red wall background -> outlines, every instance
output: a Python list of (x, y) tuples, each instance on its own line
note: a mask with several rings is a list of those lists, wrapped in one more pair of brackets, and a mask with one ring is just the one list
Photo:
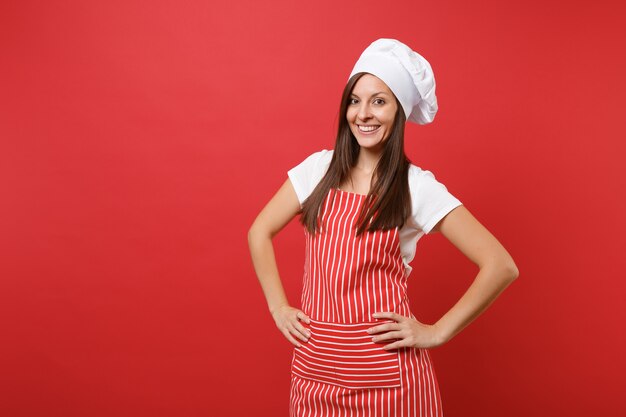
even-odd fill
[[(333, 147), (340, 93), (353, 64), (367, 44), (380, 37), (398, 38), (426, 56), (435, 71), (440, 110), (433, 125), (407, 128), (407, 153), (414, 163), (435, 174), (510, 251), (521, 274), (484, 315), (447, 344), (432, 351), (447, 416), (624, 416), (624, 319), (625, 177), (622, 164), (625, 153), (626, 10), (622, 2), (534, 1), (515, 2), (417, 1), (270, 1), (3, 1), (0, 5), (0, 195), (0, 414), (8, 416), (287, 416), (291, 346), (276, 329), (250, 262), (246, 233), (257, 213), (287, 177), (285, 172), (316, 150)], [(420, 240), (412, 274), (411, 301), (417, 318), (433, 323), (453, 305), (473, 280), (478, 269), (439, 234)], [(274, 240), (281, 275), (293, 304), (298, 305), (305, 240), (295, 220)]]

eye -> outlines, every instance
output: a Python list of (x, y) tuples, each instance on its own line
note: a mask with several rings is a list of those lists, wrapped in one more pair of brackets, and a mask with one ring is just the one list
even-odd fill
[(378, 104), (381, 105), (385, 104), (385, 101), (384, 100), (380, 98), (376, 98), (375, 100), (374, 98), (374, 104)]
[(358, 99), (352, 98), (349, 99), (349, 104), (351, 105), (356, 104), (358, 103)]

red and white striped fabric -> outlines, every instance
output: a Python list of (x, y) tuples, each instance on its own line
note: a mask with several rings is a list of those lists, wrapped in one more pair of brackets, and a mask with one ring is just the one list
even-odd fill
[(379, 323), (375, 322), (355, 324), (341, 324), (321, 322), (312, 320), (310, 325), (304, 324), (312, 334), (309, 340), (300, 348), (295, 350), (292, 369), (293, 373), (301, 377), (353, 389), (385, 387), (400, 387), (399, 352), (383, 350), (381, 345), (377, 345), (372, 342), (372, 336), (365, 330)]
[(376, 312), (389, 311), (412, 317), (407, 296), (407, 282), (400, 250), (398, 229), (368, 233), (356, 238), (355, 222), (361, 207), (365, 202), (366, 196), (335, 189), (331, 189), (323, 204), (320, 233), (311, 236), (305, 229), (306, 249), (301, 309), (311, 318), (311, 324), (305, 325), (311, 332), (311, 337), (298, 348), (294, 348), (290, 400), (290, 417), (359, 417), (392, 417), (443, 416), (439, 389), (428, 349), (403, 348), (391, 351), (382, 349), (383, 345), (372, 342), (372, 336), (366, 332), (367, 328), (388, 321), (375, 319), (371, 315)]

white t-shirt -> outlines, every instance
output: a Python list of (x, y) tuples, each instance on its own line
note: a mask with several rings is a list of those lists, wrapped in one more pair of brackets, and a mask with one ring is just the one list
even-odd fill
[[(405, 267), (405, 276), (409, 276), (412, 269), (409, 264), (414, 258), (417, 242), (424, 234), (428, 234), (439, 221), (454, 208), (462, 204), (459, 200), (448, 191), (445, 185), (437, 181), (433, 173), (411, 164), (409, 170), (409, 183), (412, 205), (412, 214), (399, 231), (401, 253)], [(301, 163), (288, 171), (288, 175), (297, 195), (301, 205), (312, 192), (326, 173), (333, 155), (333, 150), (324, 149), (310, 155)]]

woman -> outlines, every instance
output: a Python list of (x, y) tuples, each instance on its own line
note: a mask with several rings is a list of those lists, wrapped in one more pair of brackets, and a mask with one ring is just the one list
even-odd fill
[[(378, 39), (365, 50), (355, 65), (342, 96), (338, 134), (334, 149), (315, 152), (288, 172), (287, 180), (256, 218), (248, 235), (253, 264), (277, 327), (294, 346), (290, 401), (290, 416), (443, 416), (438, 386), (428, 349), (448, 342), (487, 308), (518, 275), (516, 265), (506, 250), (432, 174), (410, 163), (404, 152), (404, 125), (407, 120), (420, 124), (431, 123), (437, 110), (434, 75), (428, 61), (400, 42), (390, 39)], [(457, 303), (433, 325), (419, 322), (411, 312), (407, 295), (407, 283), (416, 244), (422, 235), (439, 231), (480, 269), (473, 283)], [(300, 309), (289, 304), (280, 281), (271, 238), (298, 214), (304, 227), (306, 242), (304, 282)]]

